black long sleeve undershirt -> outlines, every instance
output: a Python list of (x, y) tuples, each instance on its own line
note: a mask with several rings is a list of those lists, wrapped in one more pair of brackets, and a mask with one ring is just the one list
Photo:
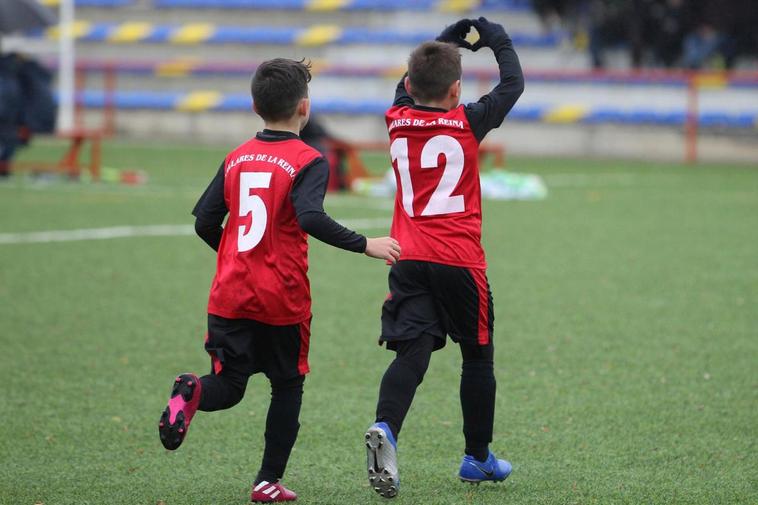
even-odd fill
[(290, 194), (291, 200), (295, 209), (298, 222), (301, 228), (307, 233), (315, 238), (332, 246), (359, 253), (365, 252), (367, 241), (366, 237), (351, 230), (334, 221), (323, 209), (323, 203), (327, 188), (329, 175), (329, 169), (328, 162), (322, 156), (301, 169), (295, 178)]
[(198, 236), (203, 240), (213, 249), (217, 252), (220, 245), (223, 229), (222, 224), (228, 212), (224, 197), (224, 162), (222, 162), (216, 174), (194, 207), (192, 214), (196, 217), (195, 226), (195, 230)]
[(195, 226), (195, 230), (196, 234), (210, 246), (214, 251), (218, 251), (223, 233), (223, 228), (222, 226), (205, 222), (199, 219), (196, 219)]
[(395, 97), (393, 102), (393, 106), (407, 106), (412, 107), (415, 105), (415, 101), (411, 95), (407, 91), (405, 87), (405, 79), (408, 75), (408, 72), (406, 71), (396, 86)]
[[(500, 81), (489, 93), (483, 96), (476, 102), (467, 104), (464, 109), (467, 118), (477, 141), (481, 142), (489, 131), (500, 126), (508, 113), (513, 107), (524, 90), (524, 78), (518, 57), (513, 47), (511, 39), (506, 35), (490, 43), (499, 67)], [(412, 96), (407, 93), (404, 83), (407, 72), (397, 84), (393, 106), (423, 107), (416, 105)]]
[(518, 57), (513, 47), (511, 39), (506, 35), (490, 43), (493, 52), (499, 67), (500, 81), (489, 93), (483, 96), (476, 103), (470, 103), (465, 106), (465, 113), (477, 140), (481, 142), (489, 131), (499, 127), (524, 91), (524, 78)]
[[(328, 184), (329, 170), (327, 161), (323, 158), (318, 158), (300, 170), (294, 181), (290, 196), (300, 227), (307, 233), (315, 238), (332, 246), (359, 253), (365, 252), (367, 238), (337, 223), (323, 210), (323, 202)], [(228, 212), (224, 198), (224, 167), (223, 162), (216, 175), (200, 198), (192, 212), (196, 218), (195, 227), (196, 232), (211, 248), (218, 251), (223, 231), (222, 224)]]

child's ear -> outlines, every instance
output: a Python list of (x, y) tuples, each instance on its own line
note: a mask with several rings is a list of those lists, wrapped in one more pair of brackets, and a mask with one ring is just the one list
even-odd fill
[(407, 93), (412, 96), (413, 94), (409, 77), (407, 75), (404, 79), (404, 86), (406, 90)]
[(254, 101), (252, 104), (252, 108), (255, 113), (259, 115), (257, 107)]
[(461, 80), (459, 79), (454, 82), (451, 86), (450, 90), (449, 91), (450, 97), (459, 100), (461, 95)]
[(306, 98), (301, 99), (298, 110), (299, 115), (303, 117), (305, 117), (309, 116), (310, 110), (310, 101), (309, 97), (304, 97)]

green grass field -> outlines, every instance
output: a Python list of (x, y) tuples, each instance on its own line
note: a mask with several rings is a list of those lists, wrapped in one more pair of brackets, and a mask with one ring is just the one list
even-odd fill
[[(504, 485), (465, 486), (454, 478), (463, 448), (458, 400), (459, 354), (453, 344), (436, 353), (399, 440), (402, 488), (396, 504), (758, 504), (758, 167), (702, 165), (696, 168), (638, 162), (512, 159), (509, 168), (542, 174), (551, 192), (543, 202), (485, 202), (484, 239), (495, 300), (498, 397), (493, 450), (514, 462), (514, 472)], [(198, 415), (186, 443), (173, 454), (162, 449), (155, 426), (176, 372), (208, 370), (210, 363), (202, 348), (207, 292), (215, 265), (213, 252), (194, 236), (176, 236), (27, 244), (0, 244), (0, 318), (2, 325), (0, 416), (0, 503), (12, 505), (158, 504), (175, 505), (244, 504), (260, 460), (268, 393), (265, 377), (253, 377), (243, 403), (226, 412)], [(386, 265), (311, 241), (311, 276), (314, 300), (311, 376), (307, 379), (300, 433), (284, 482), (307, 504), (382, 503), (365, 482), (364, 428), (372, 421), (379, 380), (392, 354), (377, 346), (380, 306), (386, 293)], [(151, 181), (140, 188), (17, 178), (0, 184), (0, 234), (128, 225), (191, 224), (190, 209), (222, 160), (226, 149), (113, 143), (104, 148), (106, 166), (146, 169)], [(330, 194), (327, 208), (341, 219), (388, 217), (392, 211), (387, 201)], [(24, 158), (51, 158), (61, 150), (58, 144), (42, 144), (24, 153)]]

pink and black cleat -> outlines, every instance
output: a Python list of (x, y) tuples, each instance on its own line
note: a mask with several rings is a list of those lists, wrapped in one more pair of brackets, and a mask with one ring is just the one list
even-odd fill
[(274, 483), (270, 483), (267, 481), (263, 481), (254, 486), (251, 495), (251, 501), (255, 503), (267, 503), (274, 502), (293, 501), (297, 499), (296, 493), (287, 489), (278, 482)]
[(201, 384), (197, 376), (193, 374), (187, 373), (176, 377), (169, 402), (159, 421), (159, 433), (162, 444), (167, 450), (175, 450), (180, 446), (186, 435), (193, 417), (198, 408), (201, 395)]

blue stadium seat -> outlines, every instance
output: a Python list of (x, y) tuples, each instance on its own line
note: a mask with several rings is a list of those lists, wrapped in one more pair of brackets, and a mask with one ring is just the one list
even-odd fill
[(485, 10), (497, 11), (501, 10), (520, 11), (532, 11), (533, 9), (531, 0), (482, 0), (480, 7), (480, 9)]
[(539, 121), (544, 115), (549, 108), (545, 106), (540, 106), (531, 105), (527, 106), (517, 106), (508, 114), (508, 119), (528, 121)]
[(588, 115), (584, 117), (583, 122), (588, 124), (605, 123), (618, 123), (622, 122), (622, 116), (621, 111), (613, 108), (605, 107), (598, 107), (593, 109), (592, 109)]
[(702, 112), (700, 116), (700, 125), (704, 127), (716, 127), (739, 128), (751, 128), (758, 125), (758, 115), (750, 113), (743, 113), (731, 114), (716, 112)]
[(276, 10), (300, 10), (305, 8), (305, 0), (153, 0), (153, 6), (161, 8), (202, 8), (225, 9), (245, 9)]
[(244, 94), (229, 94), (224, 96), (220, 102), (215, 108), (215, 110), (224, 111), (236, 111), (249, 110), (251, 106), (251, 99), (250, 95)]
[[(198, 44), (209, 43), (266, 44), (277, 45), (286, 45), (304, 43), (301, 37), (308, 37), (311, 27), (278, 27), (237, 25), (239, 26), (221, 26), (212, 27), (209, 31), (186, 43)], [(414, 45), (427, 40), (433, 40), (438, 32), (423, 30), (412, 31), (393, 29), (347, 27), (306, 42), (312, 45), (345, 44), (361, 44), (376, 45), (399, 44)], [(172, 43), (172, 37), (184, 28), (193, 25), (174, 25), (148, 24), (149, 30), (132, 34), (130, 40), (121, 40), (120, 43), (138, 43), (143, 42)], [(88, 24), (79, 38), (83, 41), (108, 42), (123, 24), (108, 22)], [(556, 34), (533, 34), (513, 33), (512, 38), (515, 46), (544, 47), (553, 47), (560, 43), (562, 35)], [(43, 36), (46, 32), (38, 30), (30, 32), (30, 36)]]
[[(640, 125), (680, 126), (686, 124), (687, 114), (684, 110), (620, 109), (612, 107), (597, 107), (591, 109), (587, 114), (579, 117), (574, 121), (589, 124), (617, 124)], [(117, 109), (178, 110), (189, 94), (180, 92), (121, 91), (113, 93), (110, 98)], [(314, 112), (325, 114), (341, 114), (350, 116), (363, 115), (372, 115), (380, 118), (389, 105), (385, 100), (368, 99), (358, 100), (330, 99), (314, 99), (313, 106)], [(758, 122), (758, 108), (752, 111), (742, 112), (714, 111), (703, 111), (699, 117), (699, 124), (703, 127), (744, 128), (753, 128)], [(207, 110), (218, 111), (249, 111), (251, 106), (250, 96), (245, 93), (232, 93), (220, 96), (219, 100), (207, 106)], [(541, 121), (556, 106), (538, 105), (521, 105), (517, 104), (508, 116), (509, 120), (524, 121)], [(91, 108), (101, 108), (105, 106), (108, 98), (104, 92), (88, 90), (78, 94), (78, 100), (83, 106)]]
[[(75, 0), (75, 7), (96, 7), (111, 8), (122, 7), (134, 4), (136, 0)], [(50, 4), (55, 7), (59, 4), (59, 0), (54, 1), (46, 2)]]
[(92, 26), (89, 32), (83, 35), (80, 40), (87, 41), (98, 41), (105, 40), (115, 25), (115, 23), (103, 23)]
[(368, 29), (360, 27), (348, 27), (343, 30), (338, 42), (346, 44), (366, 44), (370, 45), (401, 44), (415, 45), (428, 40), (432, 40), (437, 36), (439, 31), (419, 31), (413, 32), (408, 30), (390, 29)]
[(281, 45), (292, 44), (300, 30), (296, 28), (277, 27), (233, 26), (225, 26), (223, 27), (218, 27), (207, 41), (210, 43), (238, 43), (261, 44), (272, 44)]
[[(111, 97), (116, 108), (125, 109), (173, 109), (176, 103), (184, 95), (180, 93), (139, 91), (124, 91), (114, 93)], [(83, 106), (93, 108), (101, 108), (105, 106), (107, 101), (106, 93), (100, 91), (83, 91), (77, 95), (77, 99)]]
[[(324, 10), (363, 11), (367, 10), (384, 11), (431, 11), (438, 10), (446, 3), (441, 0), (347, 0), (344, 5), (335, 4), (332, 6), (320, 4), (311, 0), (153, 0), (153, 6), (160, 8), (201, 8), (224, 9), (290, 10), (306, 10), (316, 8)], [(531, 2), (527, 0), (484, 0), (474, 9), (488, 11), (507, 11), (514, 12), (531, 10)], [(88, 1), (126, 1), (124, 0), (84, 0)]]

